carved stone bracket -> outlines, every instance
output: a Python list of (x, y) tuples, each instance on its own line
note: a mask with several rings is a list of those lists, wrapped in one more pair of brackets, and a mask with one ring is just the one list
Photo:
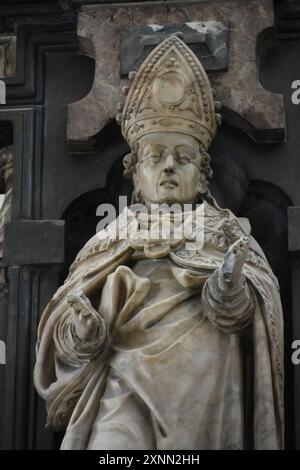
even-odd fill
[(29, 221), (11, 222), (5, 226), (5, 238), (6, 242), (4, 246), (4, 265), (9, 266), (14, 265), (18, 266), (31, 265), (59, 264), (64, 262), (64, 256), (65, 252), (64, 245), (64, 221), (58, 220), (36, 220), (34, 221)]
[[(153, 25), (180, 25), (184, 27), (190, 23), (220, 22), (229, 25), (228, 71), (216, 68), (212, 73), (206, 65), (211, 82), (216, 91), (216, 96), (223, 104), (223, 119), (244, 131), (256, 141), (273, 142), (284, 140), (284, 132), (285, 122), (282, 96), (268, 91), (260, 85), (258, 69), (259, 53), (263, 50), (265, 33), (273, 29), (273, 0), (249, 0), (248, 2), (232, 0), (212, 1), (192, 3), (187, 2), (141, 3), (140, 5), (108, 6), (103, 5), (82, 7), (78, 17), (78, 34), (81, 52), (95, 59), (96, 64), (94, 83), (88, 95), (81, 100), (69, 105), (67, 135), (71, 150), (75, 151), (83, 148), (117, 114), (117, 104), (120, 98), (120, 88), (127, 83), (119, 74), (128, 70), (121, 59), (121, 51), (126, 45), (122, 39), (133, 28), (152, 28), (152, 41), (159, 41), (160, 29), (154, 31)], [(140, 43), (136, 42), (136, 50), (140, 48)]]

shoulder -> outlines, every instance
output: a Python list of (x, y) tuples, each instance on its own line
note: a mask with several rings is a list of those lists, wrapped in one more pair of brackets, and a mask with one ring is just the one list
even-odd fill
[(113, 246), (120, 246), (124, 247), (124, 242), (126, 246), (128, 231), (133, 229), (138, 223), (128, 208), (125, 208), (121, 214), (104, 229), (96, 233), (85, 245), (78, 253), (71, 267), (73, 269), (81, 262), (97, 254), (107, 251)]

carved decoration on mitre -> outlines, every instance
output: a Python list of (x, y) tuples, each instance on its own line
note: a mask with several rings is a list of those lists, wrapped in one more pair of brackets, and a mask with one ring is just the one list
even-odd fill
[(156, 47), (148, 56), (134, 77), (131, 87), (126, 89), (127, 96), (123, 111), (117, 118), (121, 123), (122, 134), (131, 147), (144, 135), (159, 132), (175, 132), (189, 135), (196, 138), (207, 150), (216, 132), (217, 120), (220, 120), (220, 116), (215, 114), (215, 105), (212, 90), (205, 70), (195, 55), (187, 45), (174, 34)]

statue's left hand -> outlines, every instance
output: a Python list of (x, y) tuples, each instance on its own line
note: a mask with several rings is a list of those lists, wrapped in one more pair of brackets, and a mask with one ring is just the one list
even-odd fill
[(241, 278), (242, 274), (242, 268), (248, 253), (249, 245), (249, 238), (245, 236), (239, 239), (234, 243), (230, 246), (225, 256), (223, 264), (221, 270), (222, 281), (229, 286), (232, 286), (238, 283)]

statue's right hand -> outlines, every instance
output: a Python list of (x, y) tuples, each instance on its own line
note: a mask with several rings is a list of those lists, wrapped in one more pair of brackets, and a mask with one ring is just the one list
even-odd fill
[(67, 300), (72, 310), (72, 318), (75, 330), (77, 336), (80, 340), (85, 342), (92, 341), (95, 337), (99, 335), (99, 328), (102, 336), (106, 337), (106, 325), (103, 319), (97, 311), (93, 307), (90, 301), (86, 295), (81, 291), (77, 291), (68, 295)]
[(243, 236), (233, 243), (229, 248), (225, 255), (224, 260), (221, 271), (222, 278), (223, 282), (229, 286), (233, 286), (238, 283), (242, 275), (242, 269), (248, 253), (249, 247), (249, 237)]

